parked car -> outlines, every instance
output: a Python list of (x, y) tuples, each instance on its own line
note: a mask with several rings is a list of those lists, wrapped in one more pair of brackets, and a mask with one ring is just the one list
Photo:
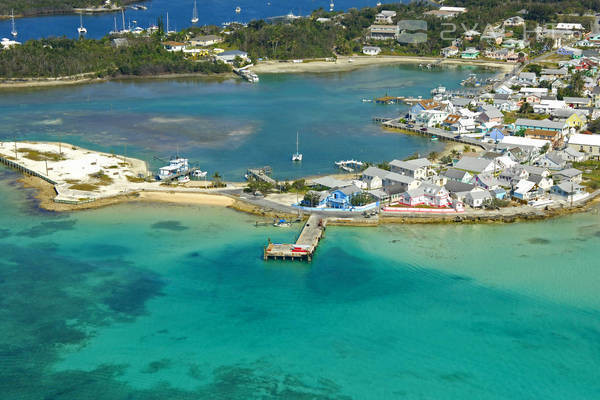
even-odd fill
[(421, 127), (423, 128), (420, 128), (420, 131), (426, 132), (429, 130), (425, 127)]
[(413, 124), (406, 124), (406, 127), (411, 128), (415, 127), (414, 126)]

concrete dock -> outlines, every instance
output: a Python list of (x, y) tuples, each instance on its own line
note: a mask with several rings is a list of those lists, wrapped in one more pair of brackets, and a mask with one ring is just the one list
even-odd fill
[(326, 219), (313, 213), (309, 218), (295, 244), (280, 244), (270, 243), (264, 247), (264, 260), (272, 259), (295, 260), (305, 260), (310, 262), (318, 245), (320, 240), (323, 236), (326, 228)]

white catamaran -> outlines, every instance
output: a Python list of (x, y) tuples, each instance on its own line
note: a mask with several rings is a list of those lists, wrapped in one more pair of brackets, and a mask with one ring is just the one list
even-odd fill
[(83, 26), (82, 21), (82, 16), (80, 13), (80, 25), (77, 29), (79, 35), (82, 36), (86, 34), (87, 33), (87, 29)]
[(300, 153), (299, 152), (298, 145), (299, 147), (299, 135), (297, 131), (296, 149), (296, 154), (295, 152), (292, 156), (292, 161), (294, 162), (298, 162), (302, 161), (303, 157), (304, 156)]
[(18, 33), (16, 29), (14, 17), (14, 12), (15, 11), (11, 10), (11, 22), (12, 24), (11, 33), (13, 37), (17, 37)]
[(197, 10), (197, 2), (198, 1), (194, 0), (193, 15), (191, 21), (194, 24), (198, 22), (199, 20)]

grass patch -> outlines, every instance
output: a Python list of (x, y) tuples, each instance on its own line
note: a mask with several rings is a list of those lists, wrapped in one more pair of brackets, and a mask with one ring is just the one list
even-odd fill
[(80, 183), (80, 181), (75, 179), (68, 179), (67, 178), (66, 183), (72, 184), (76, 184)]
[(99, 185), (106, 186), (111, 184), (114, 182), (112, 178), (104, 173), (103, 171), (99, 171), (99, 172), (93, 174), (89, 174), (89, 177), (96, 180), (96, 184)]
[(57, 161), (66, 160), (63, 156), (57, 153), (53, 152), (44, 152), (28, 148), (21, 148), (17, 151), (22, 154), (23, 157), (34, 161)]
[(94, 191), (98, 190), (98, 186), (96, 185), (85, 183), (78, 183), (80, 184), (75, 184), (70, 186), (69, 188), (74, 190), (87, 191)]
[(113, 169), (117, 169), (120, 167), (117, 165), (112, 165), (106, 168)]
[(131, 175), (126, 175), (127, 180), (130, 182), (136, 183), (145, 182), (145, 178), (130, 176)]
[(600, 189), (600, 161), (590, 160), (580, 162), (574, 162), (573, 167), (583, 171), (583, 179), (581, 184), (585, 186), (589, 189), (593, 191), (594, 190)]

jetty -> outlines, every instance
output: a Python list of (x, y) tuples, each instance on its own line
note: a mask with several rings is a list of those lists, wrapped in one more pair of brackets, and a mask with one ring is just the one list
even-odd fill
[(246, 173), (245, 177), (249, 180), (249, 179), (253, 179), (275, 185), (276, 183), (275, 179), (274, 179), (269, 176), (272, 172), (271, 167), (267, 166), (260, 168), (249, 168)]
[(382, 121), (381, 125), (387, 128), (397, 129), (411, 133), (428, 136), (442, 140), (452, 141), (482, 148), (487, 151), (493, 150), (494, 146), (492, 145), (473, 138), (458, 134), (438, 128), (431, 127), (427, 127), (417, 124), (410, 124), (401, 122), (402, 117), (385, 121), (385, 118), (374, 118), (373, 121)]
[(306, 261), (311, 262), (315, 251), (320, 241), (324, 234), (326, 227), (326, 219), (316, 214), (312, 214), (307, 221), (295, 244), (277, 244), (269, 242), (264, 248), (263, 256), (265, 260), (273, 259)]

